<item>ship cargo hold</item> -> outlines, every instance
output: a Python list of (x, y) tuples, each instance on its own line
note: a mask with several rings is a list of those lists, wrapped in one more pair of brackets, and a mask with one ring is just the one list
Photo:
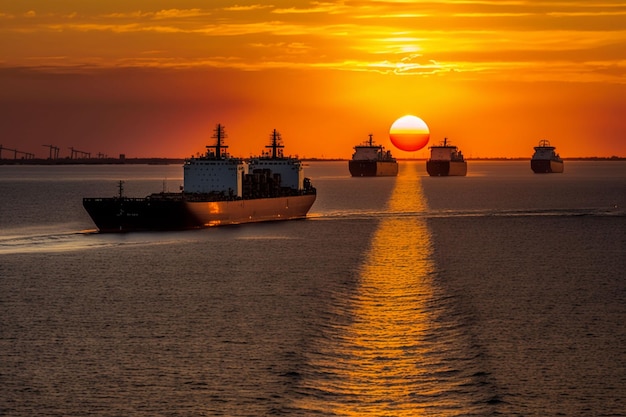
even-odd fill
[(535, 151), (531, 159), (531, 168), (534, 173), (564, 173), (564, 163), (561, 157), (555, 151), (555, 147), (550, 145), (549, 140), (541, 140), (538, 146), (534, 147)]
[(352, 177), (391, 176), (397, 176), (398, 172), (398, 164), (396, 160), (392, 155), (390, 151), (386, 151), (383, 146), (374, 144), (372, 134), (370, 134), (368, 141), (354, 147), (355, 151), (349, 163), (349, 171)]
[(465, 176), (467, 173), (467, 164), (461, 151), (460, 152), (456, 146), (449, 145), (447, 138), (444, 138), (444, 141), (439, 145), (430, 146), (431, 155), (426, 164), (427, 171), (430, 176)]
[(316, 190), (309, 179), (304, 177), (302, 162), (298, 159), (284, 156), (280, 134), (275, 129), (271, 136), (270, 150), (247, 160), (231, 157), (226, 151), (228, 147), (223, 143), (226, 136), (223, 126), (217, 125), (215, 132), (216, 145), (207, 146), (206, 155), (186, 159), (183, 167), (184, 179), (183, 191), (179, 193), (155, 193), (143, 198), (126, 197), (123, 193), (123, 181), (119, 182), (118, 196), (105, 198), (99, 197), (83, 198), (83, 205), (100, 232), (114, 232), (193, 229), (214, 226), (305, 218), (316, 198)]

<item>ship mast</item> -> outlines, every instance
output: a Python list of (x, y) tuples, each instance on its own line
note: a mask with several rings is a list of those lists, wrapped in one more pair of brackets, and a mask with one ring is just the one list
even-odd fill
[(373, 134), (370, 133), (369, 136), (369, 146), (372, 147), (373, 145)]
[(285, 147), (282, 145), (281, 136), (279, 132), (275, 128), (270, 137), (271, 141), (270, 145), (267, 145), (266, 148), (271, 148), (272, 150), (271, 155), (271, 159), (276, 159), (283, 156), (282, 149), (280, 149)]
[[(220, 124), (217, 124), (214, 130), (214, 134), (212, 138), (216, 139), (215, 145), (207, 145), (206, 148), (209, 149), (215, 149), (215, 155), (216, 159), (222, 159), (222, 155), (223, 151), (229, 147), (223, 144), (224, 139), (227, 137), (224, 126)], [(209, 151), (206, 152), (209, 154)]]

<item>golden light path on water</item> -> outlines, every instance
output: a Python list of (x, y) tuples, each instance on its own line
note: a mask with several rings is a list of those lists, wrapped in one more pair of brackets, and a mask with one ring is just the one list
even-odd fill
[(388, 211), (406, 215), (383, 217), (373, 238), (370, 249), (360, 273), (360, 283), (350, 300), (335, 300), (336, 314), (347, 319), (331, 323), (310, 363), (316, 374), (313, 381), (305, 382), (309, 389), (318, 393), (298, 406), (324, 415), (359, 416), (450, 416), (469, 411), (467, 407), (468, 400), (465, 395), (459, 395), (461, 385), (471, 385), (471, 381), (459, 374), (458, 363), (451, 363), (464, 356), (455, 345), (460, 332), (458, 324), (442, 318), (446, 313), (445, 300), (441, 300), (433, 285), (434, 268), (430, 235), (426, 222), (419, 214), (427, 210), (415, 164), (406, 164), (397, 178), (395, 188), (388, 203)]

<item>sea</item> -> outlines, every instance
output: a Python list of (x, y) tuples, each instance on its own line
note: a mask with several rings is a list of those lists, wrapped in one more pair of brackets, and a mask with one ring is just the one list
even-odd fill
[(626, 416), (626, 161), (566, 161), (564, 174), (533, 174), (528, 161), (469, 161), (467, 177), (428, 177), (424, 161), (400, 161), (398, 177), (350, 178), (346, 161), (307, 161), (304, 171), (318, 190), (317, 200), (305, 220), (229, 226), (190, 231), (100, 234), (82, 207), (82, 197), (116, 196), (120, 179), (126, 195), (140, 197), (155, 192), (180, 190), (183, 168), (178, 165), (0, 165), (0, 416)]

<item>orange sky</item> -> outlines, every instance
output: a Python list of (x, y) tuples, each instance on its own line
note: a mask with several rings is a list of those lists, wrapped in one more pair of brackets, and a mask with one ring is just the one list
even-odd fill
[(216, 123), (225, 124), (231, 153), (241, 156), (256, 154), (267, 144), (273, 128), (280, 130), (288, 153), (303, 157), (350, 158), (353, 146), (367, 139), (370, 132), (397, 157), (427, 157), (427, 149), (410, 154), (393, 148), (387, 133), (395, 119), (408, 113), (422, 118), (431, 128), (431, 145), (447, 137), (469, 157), (529, 157), (540, 139), (549, 139), (563, 157), (626, 155), (626, 2), (614, 0), (527, 1), (479, 0), (401, 1), (278, 1), (123, 0), (94, 1), (74, 0), (0, 0), (0, 145), (48, 157), (47, 143), (61, 147), (60, 156), (69, 156), (69, 146), (95, 154), (182, 157), (204, 151)]

